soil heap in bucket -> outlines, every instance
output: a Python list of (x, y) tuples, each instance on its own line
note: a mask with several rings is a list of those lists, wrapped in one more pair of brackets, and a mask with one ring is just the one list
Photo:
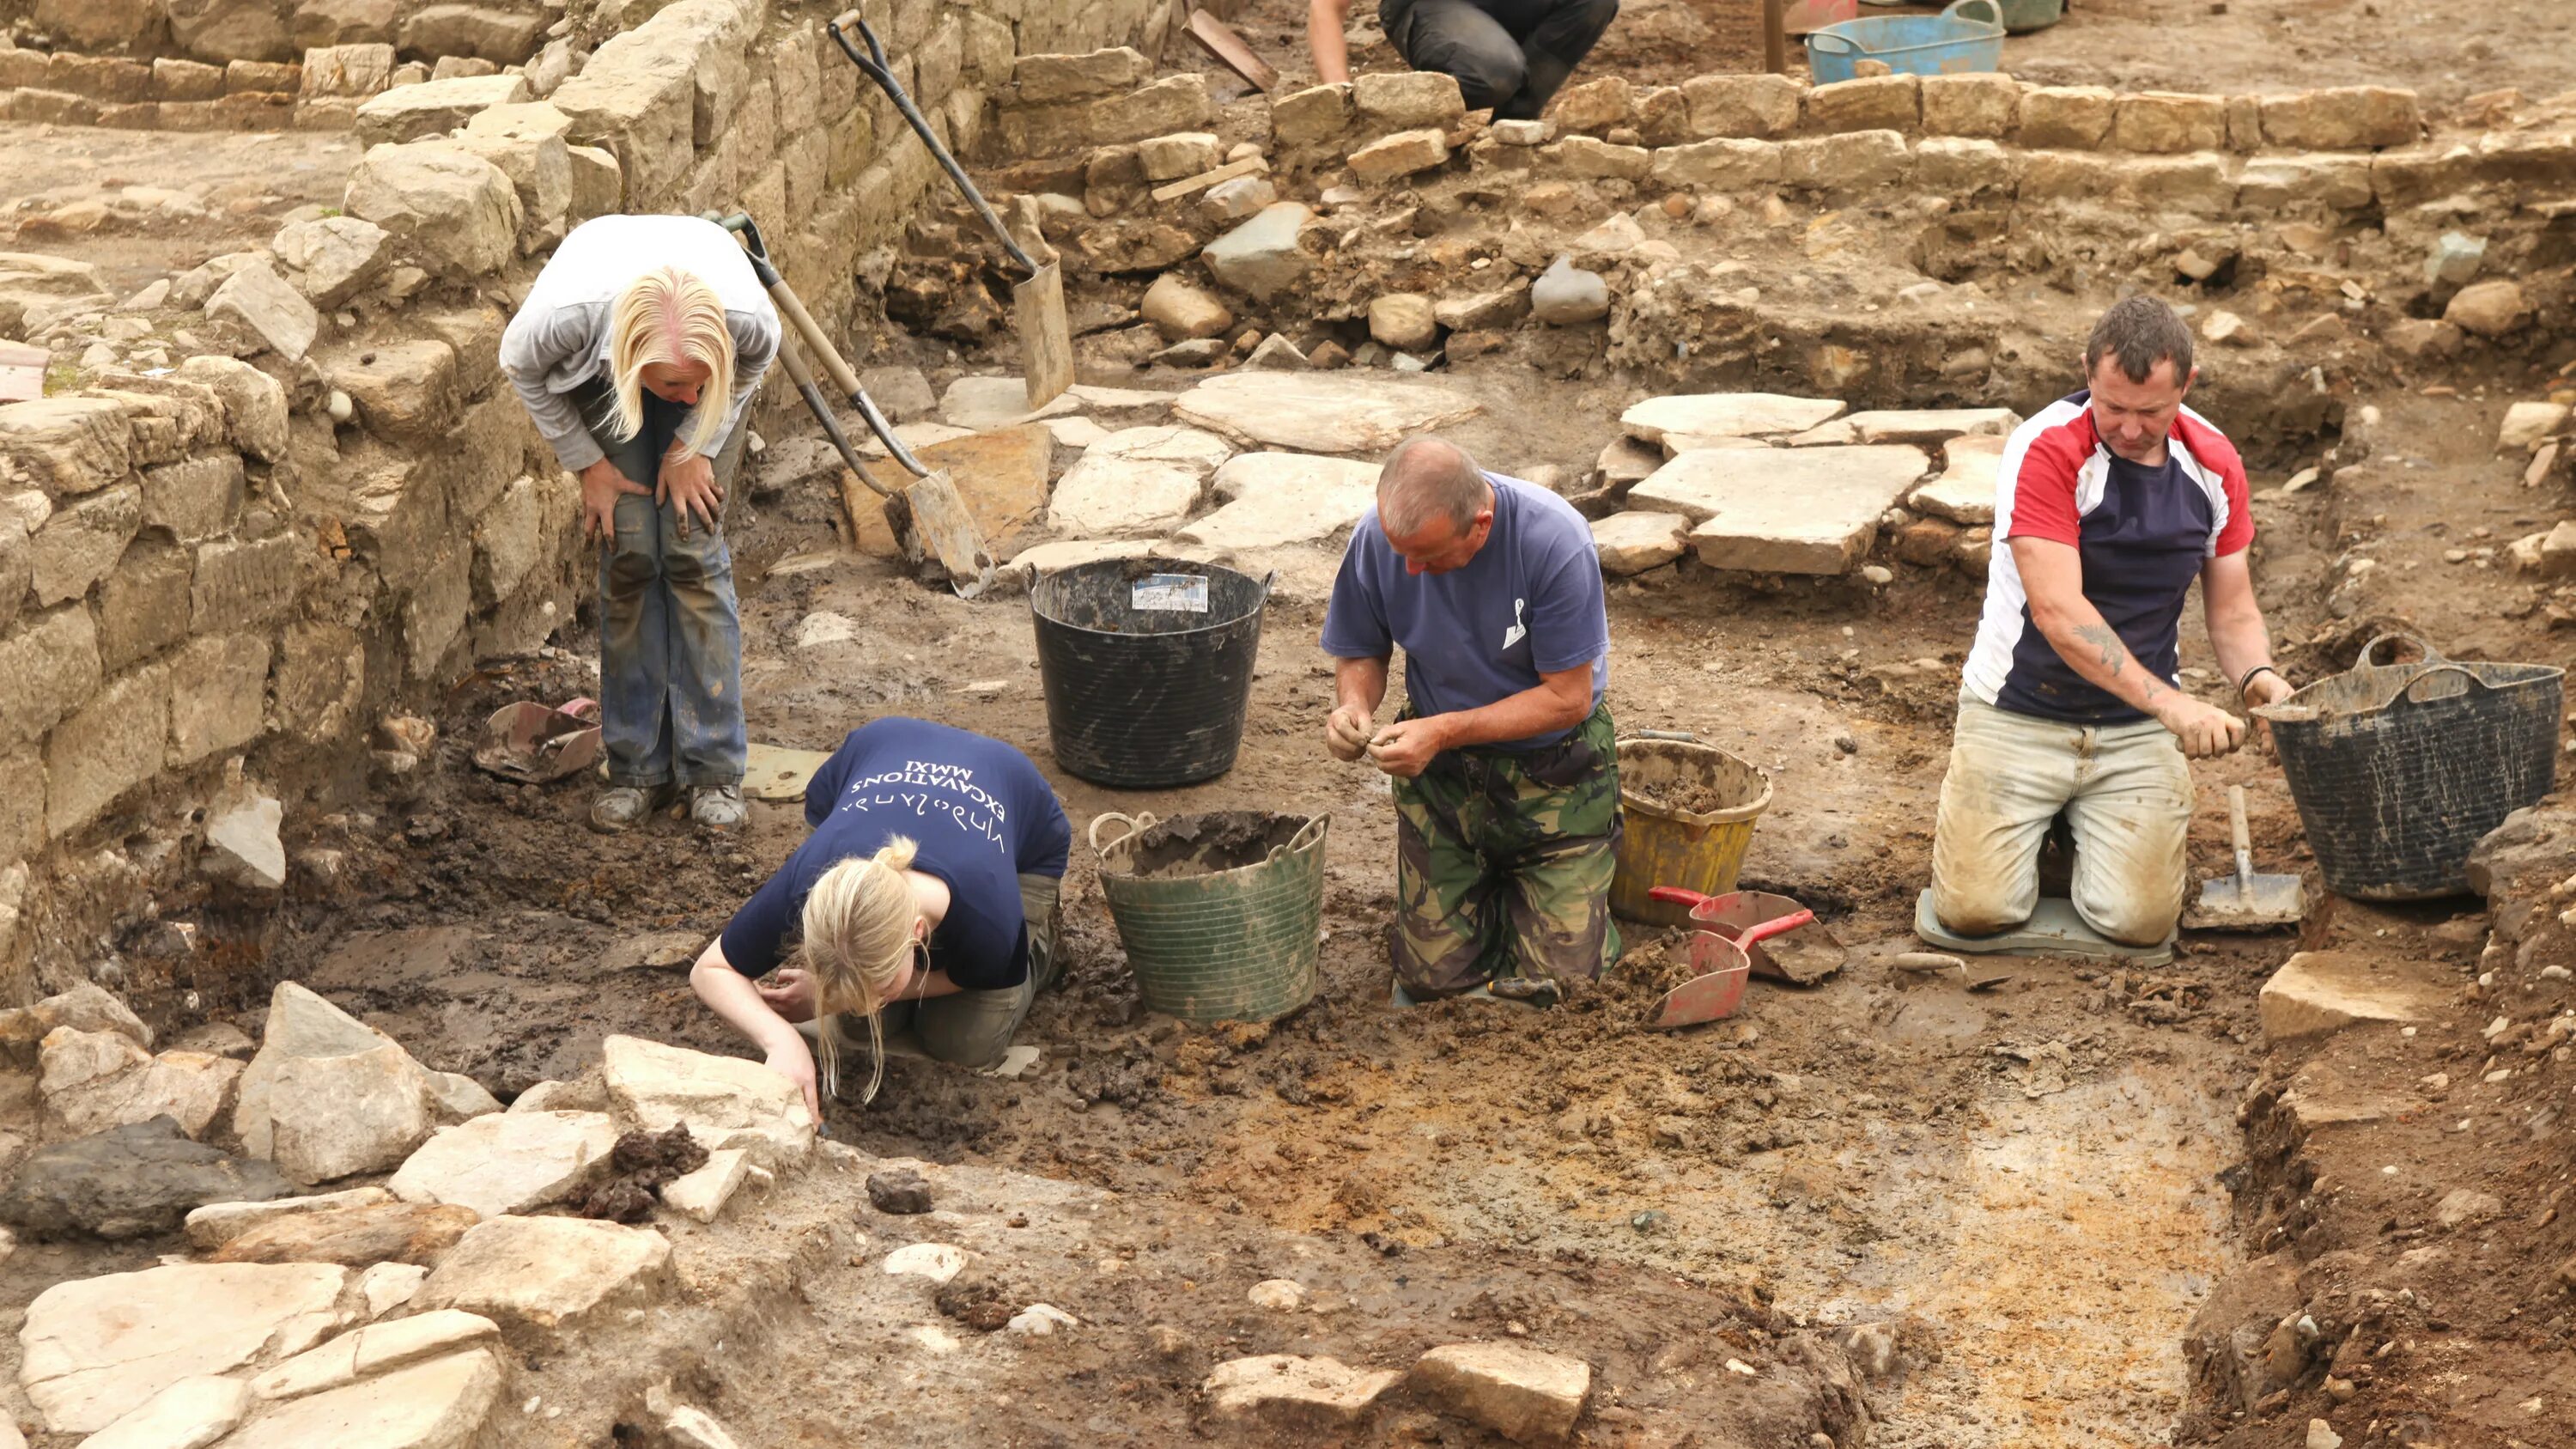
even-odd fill
[[(1092, 822), (1089, 840), (1100, 857), (1101, 884), (1146, 1007), (1193, 1023), (1269, 1021), (1305, 1005), (1314, 995), (1319, 964), (1324, 848), (1329, 818), (1239, 811), (1188, 815), (1158, 824), (1152, 815), (1103, 814)], [(1104, 826), (1124, 831), (1103, 846)]]
[[(2478, 841), (2514, 810), (2537, 802), (2553, 784), (2564, 670), (2549, 665), (2451, 661), (2413, 635), (2391, 634), (2372, 638), (2350, 670), (2309, 685), (2254, 713), (2270, 724), (2285, 776), (2327, 887), (2346, 897), (2387, 900), (2419, 899), (2466, 893), (2468, 859)], [(2403, 640), (2422, 651), (2419, 661), (2381, 665), (2371, 662), (2381, 643)]]
[(1618, 742), (1617, 755), (1624, 825), (1609, 902), (1615, 916), (1667, 928), (1690, 925), (1690, 907), (1651, 900), (1648, 893), (1658, 886), (1675, 887), (1707, 897), (1734, 891), (1756, 822), (1771, 801), (1772, 785), (1764, 771), (1722, 749), (1685, 739), (1630, 738)]
[(1053, 748), (1058, 764), (1086, 781), (1118, 788), (1163, 788), (1203, 782), (1229, 771), (1239, 751), (1270, 582), (1210, 564), (1172, 573), (1169, 561), (1112, 558), (1045, 574), (1031, 589), (1031, 606)]

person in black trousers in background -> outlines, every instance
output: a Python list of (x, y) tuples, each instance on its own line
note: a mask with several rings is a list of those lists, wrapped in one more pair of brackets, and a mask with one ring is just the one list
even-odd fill
[[(1617, 0), (1379, 0), (1380, 22), (1391, 43), (1413, 69), (1455, 76), (1469, 110), (1491, 108), (1496, 119), (1536, 119), (1605, 32), (1618, 12)], [(1344, 28), (1351, 0), (1310, 0), (1309, 40), (1319, 79), (1328, 83), (1350, 80)]]

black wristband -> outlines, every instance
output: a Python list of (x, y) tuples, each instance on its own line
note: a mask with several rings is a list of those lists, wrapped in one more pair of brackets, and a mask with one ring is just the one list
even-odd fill
[(2260, 674), (2268, 672), (2286, 680), (2286, 676), (2282, 676), (2275, 666), (2269, 663), (2257, 664), (2246, 672), (2239, 681), (2239, 696), (2243, 698), (2253, 678)]

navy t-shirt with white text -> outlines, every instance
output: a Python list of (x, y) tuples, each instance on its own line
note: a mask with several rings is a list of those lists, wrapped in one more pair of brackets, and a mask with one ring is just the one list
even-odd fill
[(1063, 876), (1072, 832), (1050, 785), (1026, 755), (1009, 745), (968, 731), (910, 718), (884, 718), (855, 730), (813, 776), (804, 796), (812, 833), (736, 914), (721, 935), (726, 961), (746, 976), (759, 977), (783, 962), (808, 893), (819, 876), (842, 860), (869, 857), (898, 834), (916, 842), (915, 868), (949, 885), (952, 904), (929, 938), (930, 962), (964, 990), (1016, 988), (1027, 979), (1028, 951), (1019, 875)]

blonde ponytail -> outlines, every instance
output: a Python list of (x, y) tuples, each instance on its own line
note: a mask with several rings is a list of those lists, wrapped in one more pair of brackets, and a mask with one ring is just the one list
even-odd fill
[(897, 835), (868, 859), (848, 858), (835, 863), (818, 878), (806, 898), (801, 912), (802, 964), (815, 979), (820, 1066), (824, 1094), (837, 1095), (839, 1060), (837, 1016), (855, 1010), (867, 1019), (872, 1053), (871, 1079), (861, 1103), (872, 1102), (883, 1078), (882, 1010), (914, 952), (920, 909), (904, 873), (916, 859), (916, 842)]
[(731, 408), (735, 371), (735, 347), (724, 303), (707, 283), (677, 267), (664, 267), (637, 277), (620, 292), (612, 310), (608, 361), (616, 407), (616, 432), (621, 439), (633, 438), (643, 427), (643, 370), (648, 366), (702, 365), (708, 371), (685, 443), (693, 453), (708, 453)]

